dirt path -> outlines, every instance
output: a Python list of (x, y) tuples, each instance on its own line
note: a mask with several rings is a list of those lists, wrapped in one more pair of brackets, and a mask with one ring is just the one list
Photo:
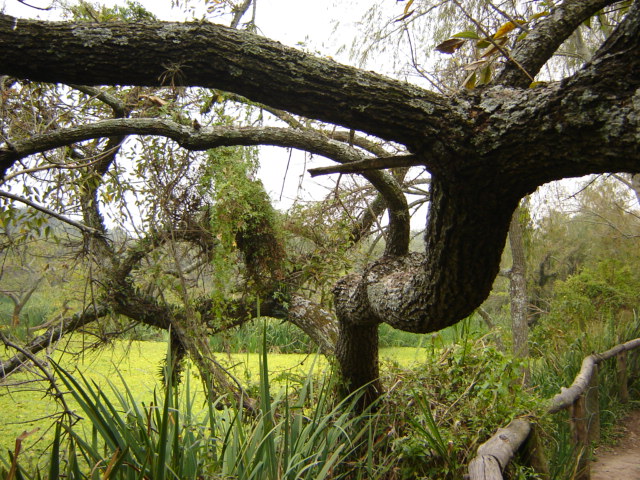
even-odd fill
[(640, 480), (640, 411), (634, 411), (620, 423), (619, 429), (622, 436), (620, 440), (613, 446), (609, 446), (599, 447), (596, 451), (596, 460), (592, 465), (591, 476), (591, 480)]

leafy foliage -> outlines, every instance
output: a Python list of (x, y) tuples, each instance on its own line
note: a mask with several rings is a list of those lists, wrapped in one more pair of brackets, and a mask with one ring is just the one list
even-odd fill
[(477, 447), (489, 437), (497, 427), (502, 426), (511, 419), (524, 415), (535, 415), (540, 412), (539, 399), (521, 383), (521, 366), (519, 361), (498, 351), (483, 340), (469, 340), (466, 344), (447, 347), (431, 361), (408, 370), (395, 367), (387, 375), (387, 381), (395, 386), (390, 405), (382, 413), (381, 424), (388, 422), (389, 429), (393, 434), (387, 445), (391, 456), (397, 459), (394, 468), (400, 478), (413, 478), (421, 476), (449, 479), (461, 478), (466, 472), (466, 465), (475, 454)]
[[(201, 185), (213, 194), (210, 220), (212, 231), (220, 241), (222, 255), (229, 254), (237, 249), (242, 253), (247, 274), (258, 291), (271, 287), (273, 283), (284, 279), (284, 263), (285, 256), (279, 221), (261, 182), (254, 179), (257, 171), (256, 151), (225, 148), (209, 152), (208, 172), (201, 179)], [(217, 265), (216, 271), (222, 273), (225, 269)]]
[(582, 272), (556, 284), (554, 296), (551, 307), (550, 320), (555, 322), (572, 323), (580, 326), (583, 331), (587, 329), (587, 324), (592, 325), (598, 322), (606, 323), (611, 320), (618, 320), (624, 312), (632, 312), (640, 303), (640, 277), (633, 267), (616, 259), (600, 262), (591, 268), (585, 268)]

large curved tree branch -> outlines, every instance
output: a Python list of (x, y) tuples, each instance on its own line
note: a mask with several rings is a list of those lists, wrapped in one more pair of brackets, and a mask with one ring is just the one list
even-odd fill
[(153, 118), (135, 118), (102, 120), (89, 124), (56, 130), (14, 142), (12, 146), (0, 149), (0, 162), (8, 164), (34, 154), (88, 140), (106, 137), (119, 137), (127, 135), (149, 135), (162, 136), (171, 139), (187, 150), (200, 151), (223, 146), (238, 146), (269, 145), (295, 148), (327, 157), (340, 163), (347, 163), (362, 160), (363, 155), (349, 147), (345, 142), (331, 139), (324, 135), (311, 130), (293, 130), (288, 128), (270, 127), (235, 127), (223, 126), (196, 130), (169, 120)]
[(478, 92), (477, 129), (482, 133), (473, 138), (475, 149), (487, 166), (491, 163), (499, 169), (499, 175), (507, 175), (525, 192), (538, 185), (565, 177), (608, 172), (638, 172), (640, 165), (640, 56), (636, 54), (640, 49), (640, 3), (635, 1), (626, 17), (589, 63), (572, 77), (544, 88), (524, 90), (496, 87)]
[(472, 94), (468, 111), (476, 124), (476, 133), (471, 139), (467, 154), (461, 157), (450, 156), (447, 163), (432, 165), (431, 204), (425, 237), (426, 254), (383, 258), (367, 267), (364, 273), (344, 277), (335, 288), (336, 310), (342, 328), (336, 352), (343, 372), (353, 389), (371, 383), (368, 392), (374, 398), (378, 393), (375, 332), (379, 323), (384, 322), (403, 330), (426, 333), (444, 328), (469, 315), (487, 296), (497, 273), (511, 218), (520, 198), (544, 182), (568, 176), (617, 170), (640, 172), (640, 59), (636, 53), (640, 48), (640, 2), (636, 2), (627, 17), (591, 63), (569, 80), (538, 91), (498, 87), (486, 88)]
[(415, 86), (307, 54), (253, 34), (203, 22), (193, 23), (154, 22), (136, 24), (113, 22), (99, 24), (33, 21), (0, 15), (0, 43), (4, 47), (2, 73), (33, 80), (79, 84), (111, 84), (149, 86), (189, 85), (216, 88), (235, 92), (252, 100), (307, 117), (342, 125), (410, 145), (412, 139), (427, 137), (445, 150), (440, 138), (460, 138), (460, 129), (451, 124), (456, 114), (443, 97)]

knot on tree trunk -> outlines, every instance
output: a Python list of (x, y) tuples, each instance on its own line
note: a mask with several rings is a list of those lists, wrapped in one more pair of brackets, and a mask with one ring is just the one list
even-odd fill
[(394, 315), (394, 306), (399, 298), (409, 294), (413, 287), (413, 282), (420, 271), (425, 258), (424, 254), (412, 253), (404, 256), (385, 256), (368, 265), (362, 273), (349, 275), (341, 279), (333, 289), (337, 315), (341, 322), (345, 322), (354, 325), (375, 325), (385, 322), (395, 326), (401, 319), (396, 319), (389, 322), (389, 314)]

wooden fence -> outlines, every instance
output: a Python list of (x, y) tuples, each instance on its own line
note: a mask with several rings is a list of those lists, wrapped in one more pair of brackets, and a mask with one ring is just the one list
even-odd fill
[[(598, 390), (598, 365), (607, 359), (616, 358), (620, 402), (625, 403), (629, 401), (627, 367), (627, 352), (640, 346), (640, 338), (618, 345), (602, 353), (589, 355), (583, 360), (581, 369), (570, 388), (562, 388), (560, 393), (549, 400), (547, 411), (552, 414), (568, 409), (570, 417), (572, 442), (579, 454), (576, 480), (590, 480), (590, 445), (600, 439), (600, 420)], [(544, 457), (542, 446), (534, 427), (525, 419), (514, 419), (506, 428), (501, 428), (486, 442), (479, 447), (477, 455), (469, 464), (467, 479), (472, 480), (503, 480), (502, 472), (517, 451), (522, 450), (526, 460), (544, 479), (549, 477), (548, 463)]]

